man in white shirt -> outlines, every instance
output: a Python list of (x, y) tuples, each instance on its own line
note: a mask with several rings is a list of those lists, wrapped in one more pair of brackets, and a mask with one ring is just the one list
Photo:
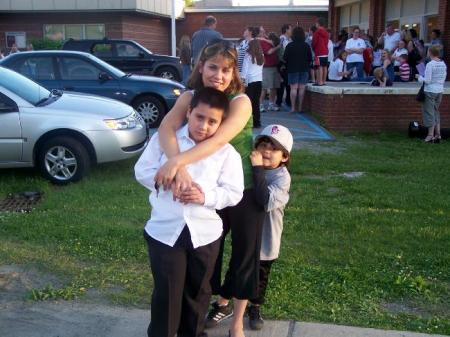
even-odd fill
[[(176, 201), (171, 191), (160, 190), (153, 180), (157, 170), (168, 160), (159, 143), (159, 134), (155, 133), (135, 166), (136, 180), (150, 190), (151, 216), (145, 227), (144, 235), (147, 241), (154, 284), (151, 307), (151, 322), (148, 328), (148, 336), (198, 336), (202, 334), (211, 292), (210, 281), (220, 247), (222, 230), (222, 222), (215, 210), (238, 204), (243, 195), (244, 185), (241, 157), (231, 145), (227, 144), (210, 156), (186, 167), (194, 182), (191, 189), (183, 191)], [(186, 151), (215, 134), (229, 106), (228, 98), (224, 93), (212, 88), (204, 88), (195, 92), (187, 117), (189, 123), (177, 131), (177, 140), (181, 151)]]
[(379, 43), (383, 43), (384, 49), (385, 49), (389, 50), (392, 55), (393, 51), (397, 48), (398, 41), (402, 38), (400, 33), (395, 31), (392, 25), (393, 24), (388, 23), (386, 26), (386, 30), (382, 34), (378, 40)]
[(354, 68), (356, 68), (357, 74), (357, 80), (361, 81), (365, 79), (364, 78), (363, 65), (364, 65), (363, 52), (366, 46), (364, 40), (359, 37), (360, 33), (360, 30), (357, 26), (353, 31), (353, 35), (351, 39), (348, 39), (346, 43), (345, 50), (347, 53), (347, 57), (346, 61), (347, 69), (349, 72)]

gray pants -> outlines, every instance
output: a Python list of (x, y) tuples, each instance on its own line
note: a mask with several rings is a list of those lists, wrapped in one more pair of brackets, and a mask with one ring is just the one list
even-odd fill
[(442, 93), (437, 93), (425, 92), (425, 100), (423, 104), (422, 114), (423, 118), (423, 123), (425, 127), (432, 127), (436, 125), (436, 124), (440, 124), (440, 114), (438, 110), (440, 104), (442, 99)]

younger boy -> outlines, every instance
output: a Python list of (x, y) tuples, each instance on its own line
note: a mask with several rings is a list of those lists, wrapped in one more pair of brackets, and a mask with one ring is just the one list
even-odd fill
[(289, 199), (289, 192), (291, 180), (287, 167), (289, 163), (290, 154), (293, 144), (293, 139), (292, 135), (287, 128), (281, 125), (270, 125), (262, 130), (261, 134), (256, 137), (255, 144), (255, 151), (253, 151), (250, 158), (253, 166), (254, 185), (256, 196), (258, 201), (267, 211), (263, 227), (260, 257), (260, 277), (258, 291), (258, 297), (250, 300), (250, 305), (248, 309), (249, 322), (252, 330), (260, 330), (263, 326), (264, 322), (260, 314), (260, 306), (264, 304), (269, 275), (273, 263), (278, 258), (280, 249), (283, 224), (284, 209)]
[[(172, 192), (160, 190), (155, 184), (154, 177), (157, 171), (168, 160), (160, 147), (158, 133), (155, 133), (135, 166), (136, 180), (150, 190), (151, 215), (145, 227), (144, 236), (147, 242), (154, 285), (151, 306), (151, 321), (147, 331), (149, 337), (171, 337), (176, 335), (180, 337), (192, 337), (203, 336), (204, 320), (211, 294), (210, 281), (220, 245), (220, 239), (222, 232), (222, 222), (215, 210), (235, 205), (242, 199), (244, 187), (242, 162), (239, 154), (231, 145), (227, 144), (212, 155), (186, 167), (194, 182), (192, 189), (182, 192), (181, 198), (182, 202), (174, 200)], [(229, 105), (227, 95), (213, 88), (204, 88), (195, 92), (187, 115), (188, 123), (176, 132), (180, 151), (187, 151), (197, 143), (204, 141), (214, 135), (222, 121)]]
[(411, 75), (410, 67), (408, 63), (408, 55), (406, 54), (401, 54), (399, 57), (400, 64), (399, 67), (399, 72), (395, 75), (397, 75), (401, 82), (406, 82), (410, 81)]

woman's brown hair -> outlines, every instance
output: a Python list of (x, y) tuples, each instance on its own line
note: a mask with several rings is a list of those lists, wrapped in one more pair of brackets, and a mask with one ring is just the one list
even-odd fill
[(228, 95), (232, 95), (244, 92), (244, 86), (240, 78), (237, 63), (237, 52), (231, 42), (226, 40), (218, 40), (204, 47), (188, 81), (188, 86), (193, 89), (197, 90), (204, 87), (202, 76), (200, 69), (204, 65), (206, 61), (218, 56), (221, 56), (229, 62), (229, 67), (233, 68), (233, 76), (230, 85), (225, 89), (224, 93)]
[(256, 63), (258, 65), (263, 65), (264, 63), (264, 56), (263, 51), (260, 44), (258, 40), (254, 39), (252, 39), (249, 43), (247, 51), (250, 56), (251, 56), (252, 62), (252, 63)]

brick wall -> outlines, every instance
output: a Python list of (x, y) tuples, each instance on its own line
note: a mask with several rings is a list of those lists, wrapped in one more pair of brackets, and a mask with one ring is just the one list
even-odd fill
[(122, 15), (122, 35), (124, 39), (132, 39), (141, 44), (153, 52), (161, 54), (171, 55), (171, 46), (170, 42), (171, 36), (171, 23), (169, 18), (151, 17), (147, 15), (136, 14)]
[(329, 2), (328, 21), (328, 25), (329, 27), (332, 31), (332, 35), (331, 37), (333, 41), (337, 41), (338, 36), (340, 29), (340, 7), (335, 7), (334, 5), (335, 1), (334, 0), (330, 0)]
[(444, 59), (446, 63), (448, 68), (447, 75), (447, 80), (450, 80), (450, 5), (448, 0), (439, 0), (439, 28), (442, 33), (442, 38), (444, 46)]
[[(319, 117), (326, 128), (333, 131), (346, 132), (354, 132), (365, 131), (369, 132), (388, 131), (405, 131), (411, 121), (422, 121), (421, 108), (421, 104), (416, 101), (414, 95), (327, 95), (319, 93), (307, 91), (305, 96), (304, 105), (304, 110), (312, 113)], [(444, 95), (440, 108), (441, 116), (441, 127), (450, 127), (450, 95)]]
[(380, 36), (385, 29), (385, 0), (370, 0), (369, 15), (369, 29), (370, 35), (376, 37)]
[(225, 38), (241, 38), (244, 30), (246, 26), (263, 26), (267, 32), (273, 31), (281, 35), (281, 26), (286, 23), (296, 25), (297, 23), (307, 31), (310, 26), (314, 24), (319, 16), (327, 17), (327, 14), (323, 12), (312, 12), (308, 13), (300, 12), (246, 12), (238, 13), (234, 12), (218, 13), (209, 12), (207, 13), (185, 13), (185, 19), (177, 23), (177, 40), (186, 33), (191, 37), (193, 33), (204, 25), (204, 20), (207, 15), (212, 15), (216, 17), (218, 21), (217, 26), (217, 30), (222, 33)]

